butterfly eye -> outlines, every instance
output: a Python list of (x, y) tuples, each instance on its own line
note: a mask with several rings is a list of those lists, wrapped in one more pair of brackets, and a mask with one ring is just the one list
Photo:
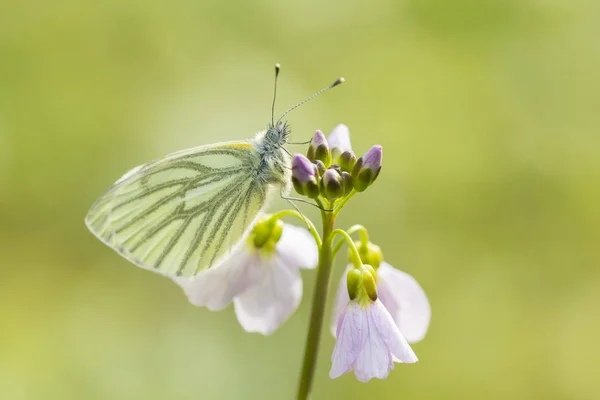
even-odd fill
[(268, 139), (272, 142), (277, 142), (279, 139), (280, 135), (278, 131), (274, 129), (272, 129), (268, 131), (267, 134)]

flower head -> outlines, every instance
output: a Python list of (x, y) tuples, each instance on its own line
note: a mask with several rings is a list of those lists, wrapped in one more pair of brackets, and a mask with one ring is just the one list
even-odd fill
[[(431, 315), (430, 305), (424, 291), (415, 279), (410, 275), (393, 267), (383, 260), (376, 270), (376, 277), (378, 298), (388, 311), (400, 331), (409, 343), (415, 343), (423, 339), (428, 329)], [(346, 275), (353, 267), (349, 265), (340, 282), (334, 306), (334, 318), (338, 317), (343, 311), (349, 300), (348, 293), (346, 289)], [(335, 336), (336, 322), (335, 319), (332, 323), (332, 332)]]
[(311, 235), (304, 229), (264, 217), (255, 226), (245, 242), (232, 253), (230, 257), (218, 265), (192, 278), (173, 278), (182, 287), (190, 302), (197, 306), (204, 306), (213, 311), (222, 309), (232, 302), (239, 322), (246, 331), (269, 335), (286, 320), (298, 307), (302, 294), (302, 282), (298, 268), (314, 268), (317, 263), (317, 247)]
[(363, 270), (351, 269), (347, 275), (347, 289), (346, 293), (349, 297), (337, 321), (336, 334), (336, 343), (332, 356), (332, 366), (329, 374), (332, 379), (354, 370), (356, 378), (362, 382), (366, 382), (373, 378), (384, 379), (394, 367), (394, 362), (413, 363), (417, 361), (416, 356), (402, 335), (388, 311), (377, 297), (372, 267), (365, 266)]

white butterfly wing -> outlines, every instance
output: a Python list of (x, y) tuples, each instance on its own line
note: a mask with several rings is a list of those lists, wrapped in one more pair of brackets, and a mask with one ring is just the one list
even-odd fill
[(174, 153), (163, 158), (137, 167), (128, 172), (101, 196), (91, 208), (85, 220), (88, 227), (97, 237), (129, 260), (141, 267), (172, 276), (193, 276), (205, 269), (215, 265), (221, 258), (229, 253), (245, 234), (265, 205), (269, 192), (269, 186), (256, 179), (256, 172), (260, 165), (260, 156), (251, 142), (232, 142), (199, 147)]

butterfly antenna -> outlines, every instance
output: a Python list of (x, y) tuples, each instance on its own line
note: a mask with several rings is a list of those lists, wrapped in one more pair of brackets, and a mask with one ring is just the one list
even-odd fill
[(280, 64), (276, 63), (278, 64), (275, 64), (275, 74), (274, 89), (272, 107), (272, 124), (274, 127), (274, 112), (276, 99), (277, 87), (278, 76), (280, 71)]
[(320, 90), (312, 95), (291, 108), (289, 109), (279, 118), (277, 123), (278, 123), (287, 115), (292, 111), (307, 102), (313, 99), (323, 93), (341, 84), (345, 81), (343, 77), (340, 77), (340, 78), (330, 85)]

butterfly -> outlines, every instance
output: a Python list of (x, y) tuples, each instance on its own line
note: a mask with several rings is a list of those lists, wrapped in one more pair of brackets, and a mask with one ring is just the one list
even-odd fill
[(291, 111), (320, 94), (342, 83), (341, 78), (288, 110), (275, 122), (273, 116), (280, 66), (275, 65), (275, 85), (271, 118), (266, 130), (257, 133), (252, 139), (206, 145), (176, 152), (134, 168), (126, 173), (95, 201), (85, 219), (86, 225), (95, 236), (128, 260), (141, 267), (169, 276), (194, 276), (206, 269), (215, 266), (239, 244), (279, 187), (283, 196), (289, 191), (291, 155), (284, 146), (288, 141), (291, 127), (282, 119)]

